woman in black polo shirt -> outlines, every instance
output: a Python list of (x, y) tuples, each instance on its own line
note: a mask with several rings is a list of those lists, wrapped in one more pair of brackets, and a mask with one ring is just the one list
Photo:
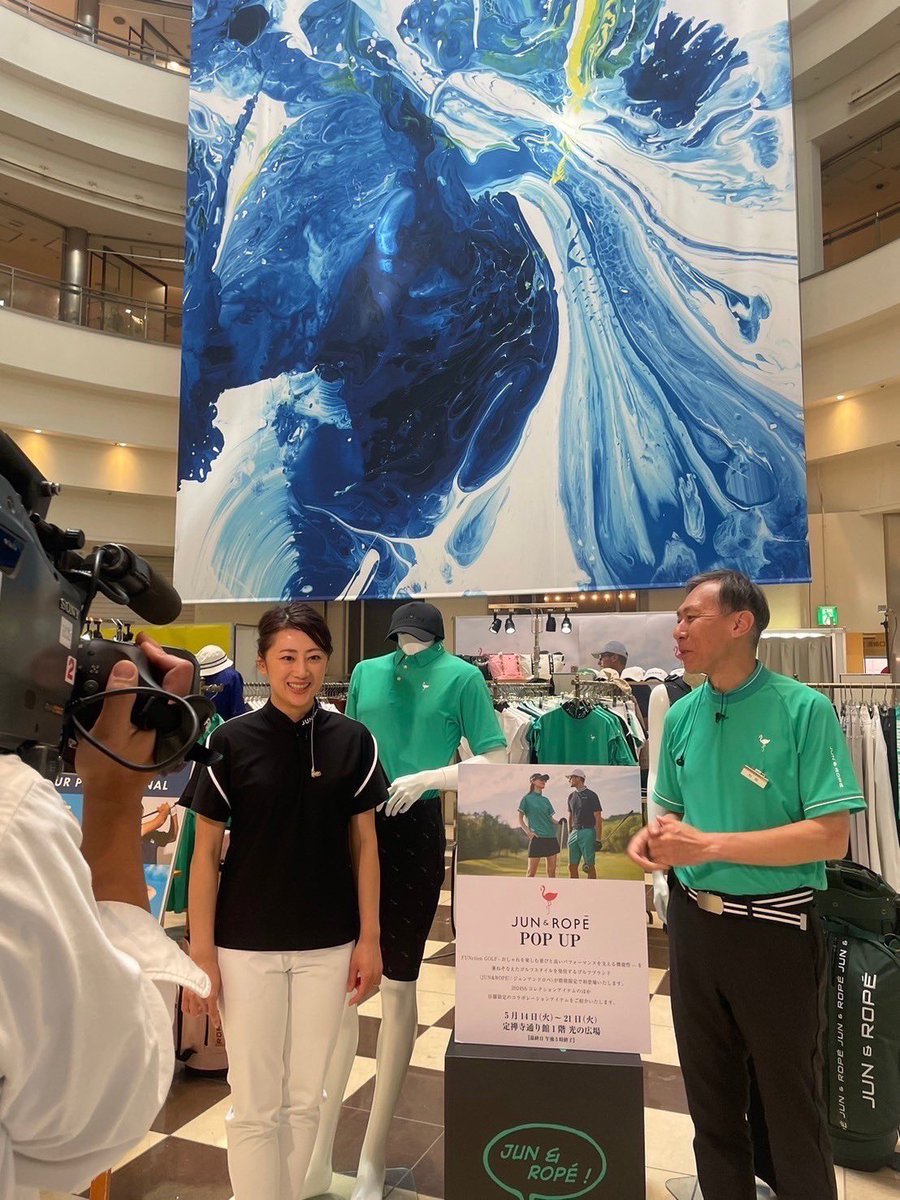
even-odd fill
[[(324, 1078), (348, 991), (356, 1005), (373, 993), (380, 979), (378, 860), (373, 811), (388, 795), (373, 736), (359, 722), (320, 708), (316, 702), (333, 644), (322, 616), (306, 604), (292, 603), (269, 610), (259, 622), (258, 667), (270, 680), (271, 698), (263, 709), (234, 718), (215, 731), (209, 743), (223, 758), (201, 776), (192, 807), (198, 815), (189, 897), (192, 956), (209, 975), (214, 990), (203, 1005), (217, 1024), (221, 1013), (227, 1040), (232, 1107), (226, 1119), (229, 1170), (236, 1200), (299, 1200), (316, 1136)], [(225, 823), (231, 819), (230, 845), (219, 883), (219, 867)]]

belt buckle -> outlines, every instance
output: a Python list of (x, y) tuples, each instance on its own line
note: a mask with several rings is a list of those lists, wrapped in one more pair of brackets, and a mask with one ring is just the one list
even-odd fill
[(699, 907), (704, 911), (717, 915), (721, 915), (725, 912), (723, 896), (712, 893), (698, 891), (696, 894), (696, 901)]

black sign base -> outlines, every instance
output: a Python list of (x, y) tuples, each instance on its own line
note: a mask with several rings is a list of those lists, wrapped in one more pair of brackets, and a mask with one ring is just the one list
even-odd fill
[(549, 1200), (645, 1200), (643, 1079), (640, 1055), (459, 1044), (451, 1038), (445, 1062), (445, 1200), (502, 1200), (512, 1194), (524, 1200), (540, 1197)]
[[(703, 1200), (698, 1180), (694, 1177), (681, 1177), (668, 1180), (666, 1184), (667, 1189), (676, 1200)], [(765, 1183), (757, 1180), (757, 1200), (775, 1200), (775, 1195)]]

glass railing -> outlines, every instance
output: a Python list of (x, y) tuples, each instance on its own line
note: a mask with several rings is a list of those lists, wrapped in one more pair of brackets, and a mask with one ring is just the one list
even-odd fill
[(891, 242), (900, 238), (900, 203), (895, 203), (882, 210), (876, 211), (845, 225), (826, 232), (823, 237), (825, 270), (830, 270), (855, 260)]
[(181, 345), (182, 312), (179, 307), (162, 305), (85, 288), (76, 287), (0, 264), (0, 308), (8, 308), (35, 316), (63, 321), (101, 332), (145, 341)]
[(2, 5), (35, 21), (65, 34), (91, 43), (102, 49), (147, 65), (185, 75), (189, 74), (189, 59), (170, 47), (160, 47), (152, 44), (148, 39), (139, 37), (125, 38), (103, 32), (88, 23), (83, 23), (74, 18), (61, 15), (44, 8), (30, 0), (0, 0)]

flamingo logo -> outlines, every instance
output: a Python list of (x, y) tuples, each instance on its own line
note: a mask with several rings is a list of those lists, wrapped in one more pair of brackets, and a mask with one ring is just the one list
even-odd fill
[(547, 892), (545, 885), (541, 884), (541, 894), (546, 904), (547, 913), (549, 914), (551, 910), (551, 906), (558, 896), (558, 892)]

